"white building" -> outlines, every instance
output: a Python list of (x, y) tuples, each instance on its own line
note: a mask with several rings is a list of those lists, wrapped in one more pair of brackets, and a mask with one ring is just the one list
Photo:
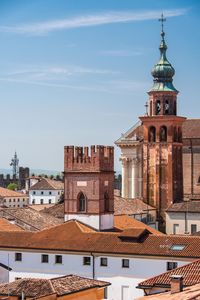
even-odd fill
[(1, 187), (0, 188), (0, 202), (1, 206), (3, 206), (11, 208), (23, 207), (28, 205), (28, 195), (8, 189)]
[(177, 262), (178, 267), (184, 265), (200, 257), (200, 237), (178, 236), (167, 236), (159, 233), (155, 230), (127, 216), (119, 216), (115, 218), (115, 230), (108, 232), (99, 232), (84, 224), (74, 220), (69, 221), (61, 225), (45, 230), (38, 232), (0, 232), (0, 262), (12, 268), (9, 278), (12, 281), (17, 278), (33, 277), (42, 278), (52, 278), (60, 275), (73, 274), (107, 281), (112, 283), (108, 290), (108, 299), (113, 300), (131, 300), (143, 295), (142, 291), (136, 288), (139, 282), (145, 279), (156, 275), (166, 271), (170, 262)]
[(54, 204), (58, 202), (62, 195), (64, 190), (64, 186), (63, 182), (60, 181), (43, 178), (35, 184), (30, 187), (29, 192), (29, 203), (30, 205), (41, 204)]
[(166, 233), (169, 234), (194, 234), (199, 231), (200, 231), (200, 202), (198, 201), (184, 201), (186, 202), (175, 203), (173, 204), (167, 209), (166, 214)]

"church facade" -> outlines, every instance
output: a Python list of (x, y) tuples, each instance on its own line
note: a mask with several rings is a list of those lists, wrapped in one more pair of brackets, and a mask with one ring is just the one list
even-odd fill
[(173, 203), (180, 202), (184, 200), (200, 199), (200, 120), (186, 120), (186, 118), (177, 115), (177, 98), (178, 92), (173, 84), (173, 77), (176, 72), (166, 57), (167, 46), (165, 40), (165, 34), (162, 27), (160, 48), (160, 58), (158, 62), (154, 67), (151, 73), (153, 77), (153, 86), (148, 93), (149, 97), (147, 105), (147, 110), (145, 115), (140, 117), (138, 122), (114, 143), (121, 148), (122, 176), (122, 197), (127, 198), (140, 198), (148, 204), (157, 208), (158, 218), (160, 221), (165, 218), (165, 210)]

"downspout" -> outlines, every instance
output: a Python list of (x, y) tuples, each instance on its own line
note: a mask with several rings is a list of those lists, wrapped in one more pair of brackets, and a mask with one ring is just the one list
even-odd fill
[(91, 251), (92, 261), (92, 278), (95, 279), (95, 257), (93, 253)]

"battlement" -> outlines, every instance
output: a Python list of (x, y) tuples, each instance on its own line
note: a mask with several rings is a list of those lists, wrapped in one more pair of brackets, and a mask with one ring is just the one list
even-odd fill
[(106, 146), (98, 145), (97, 146), (93, 146), (89, 147), (85, 147), (65, 146), (64, 149), (64, 170), (65, 172), (74, 171), (86, 172), (105, 171), (114, 171), (114, 147), (110, 146)]

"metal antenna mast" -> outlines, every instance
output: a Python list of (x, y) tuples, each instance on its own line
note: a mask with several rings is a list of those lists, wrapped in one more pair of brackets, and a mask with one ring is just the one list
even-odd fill
[(15, 152), (14, 156), (11, 160), (10, 166), (12, 166), (13, 170), (13, 176), (16, 176), (17, 178), (18, 173), (19, 159), (18, 159), (16, 151)]

